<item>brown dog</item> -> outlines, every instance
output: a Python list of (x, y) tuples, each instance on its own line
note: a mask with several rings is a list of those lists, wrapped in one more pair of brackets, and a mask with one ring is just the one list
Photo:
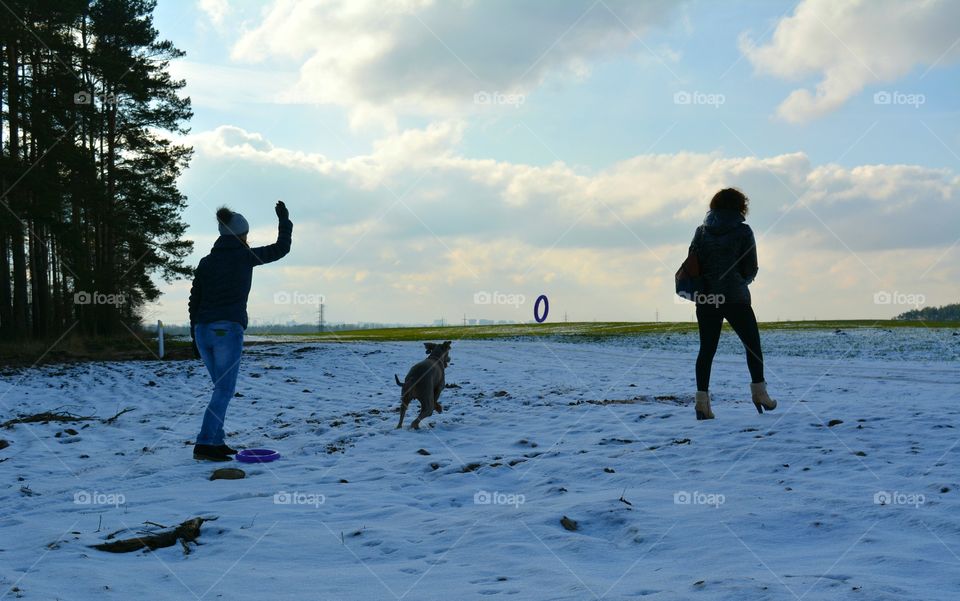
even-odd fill
[(445, 386), (445, 369), (450, 363), (449, 352), (451, 345), (451, 341), (446, 341), (441, 344), (431, 343), (424, 343), (428, 357), (411, 368), (402, 383), (395, 373), (395, 382), (402, 387), (400, 417), (397, 429), (402, 428), (404, 417), (408, 406), (413, 399), (418, 399), (420, 403), (420, 411), (418, 417), (412, 422), (411, 427), (418, 430), (420, 422), (435, 411), (442, 413), (443, 409), (439, 402), (439, 398)]

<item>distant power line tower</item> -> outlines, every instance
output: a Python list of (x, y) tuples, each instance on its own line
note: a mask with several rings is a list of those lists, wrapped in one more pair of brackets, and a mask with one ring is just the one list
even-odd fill
[(318, 309), (318, 332), (324, 332), (325, 324), (324, 309), (325, 311), (325, 303), (321, 302)]

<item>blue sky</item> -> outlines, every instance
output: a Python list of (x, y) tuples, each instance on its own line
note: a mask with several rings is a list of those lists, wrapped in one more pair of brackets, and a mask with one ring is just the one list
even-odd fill
[[(254, 243), (271, 241), (273, 200), (284, 198), (295, 222), (294, 250), (283, 263), (257, 270), (249, 307), (254, 322), (312, 321), (316, 307), (276, 302), (277, 293), (324, 294), (332, 320), (418, 322), (463, 316), (528, 321), (536, 295), (548, 293), (554, 311), (567, 311), (572, 319), (690, 319), (690, 306), (673, 303), (671, 276), (713, 190), (726, 185), (740, 185), (754, 201), (750, 221), (760, 238), (761, 274), (754, 289), (760, 318), (887, 317), (910, 307), (873, 302), (875, 293), (898, 292), (929, 304), (956, 302), (960, 132), (957, 116), (960, 45), (950, 26), (960, 15), (952, 3), (854, 2), (649, 2), (581, 1), (539, 2), (319, 1), (201, 2), (160, 2), (155, 25), (188, 54), (173, 70), (187, 81), (195, 112), (189, 141), (198, 151), (180, 185), (191, 200), (186, 216), (200, 259), (216, 236), (211, 208), (226, 202), (251, 219)], [(183, 323), (187, 282), (170, 285), (150, 316)], [(521, 306), (475, 304), (476, 292), (520, 293), (529, 299)]]

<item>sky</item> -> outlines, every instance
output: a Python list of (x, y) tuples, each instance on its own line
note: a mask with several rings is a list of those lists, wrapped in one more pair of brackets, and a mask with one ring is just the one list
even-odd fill
[[(960, 302), (960, 103), (960, 3), (949, 1), (711, 1), (523, 0), (160, 0), (154, 26), (187, 55), (171, 64), (174, 76), (185, 79), (195, 114), (184, 138), (196, 151), (179, 184), (189, 200), (185, 216), (196, 251), (187, 261), (195, 265), (217, 238), (214, 210), (225, 203), (251, 221), (250, 244), (268, 244), (276, 239), (275, 200), (285, 200), (294, 224), (292, 251), (281, 262), (257, 268), (248, 305), (251, 323), (315, 322), (320, 298), (329, 322), (452, 323), (467, 319), (530, 321), (538, 295), (549, 297), (549, 320), (692, 321), (693, 305), (675, 298), (672, 279), (714, 192), (735, 185), (751, 198), (748, 222), (757, 235), (760, 271), (751, 291), (759, 320), (888, 318), (911, 308)], [(147, 309), (146, 319), (186, 323), (189, 280), (161, 285), (162, 299)]]

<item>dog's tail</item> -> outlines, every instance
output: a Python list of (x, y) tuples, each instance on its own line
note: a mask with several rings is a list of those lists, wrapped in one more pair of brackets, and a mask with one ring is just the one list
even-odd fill
[(395, 380), (398, 386), (403, 386), (403, 382), (401, 382), (396, 374), (395, 375)]

